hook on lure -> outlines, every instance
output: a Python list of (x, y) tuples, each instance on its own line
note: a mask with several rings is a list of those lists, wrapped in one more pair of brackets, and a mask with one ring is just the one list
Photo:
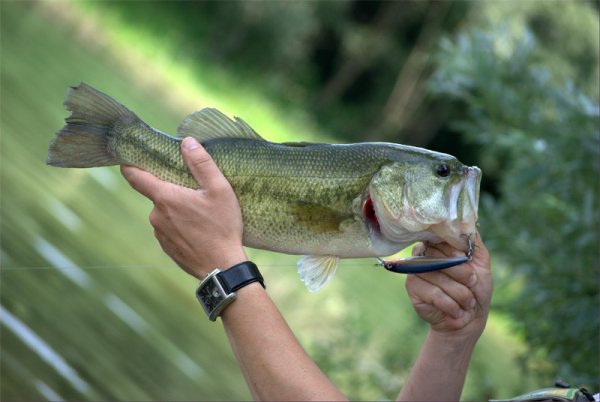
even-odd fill
[(468, 248), (465, 256), (445, 257), (415, 256), (392, 261), (386, 261), (381, 258), (377, 258), (379, 265), (383, 266), (386, 270), (397, 273), (410, 274), (416, 274), (440, 270), (465, 263), (472, 259), (473, 251), (473, 244), (471, 238), (466, 235)]

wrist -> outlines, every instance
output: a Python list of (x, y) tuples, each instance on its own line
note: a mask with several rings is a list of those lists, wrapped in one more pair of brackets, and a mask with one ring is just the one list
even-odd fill
[(237, 291), (236, 302), (233, 303), (224, 310), (220, 316), (224, 324), (228, 321), (242, 319), (248, 315), (248, 311), (254, 312), (258, 306), (255, 305), (264, 303), (264, 298), (268, 297), (265, 288), (258, 282), (254, 282)]
[(233, 248), (228, 250), (224, 250), (217, 261), (217, 265), (213, 266), (210, 271), (215, 268), (219, 268), (222, 272), (223, 271), (227, 270), (236, 265), (240, 263), (249, 260), (242, 246), (238, 248)]
[(454, 349), (458, 350), (473, 349), (481, 335), (482, 331), (470, 332), (472, 331), (440, 331), (430, 328), (428, 336), (433, 341), (444, 345), (450, 350)]
[(196, 269), (192, 270), (194, 276), (198, 279), (202, 280), (214, 270), (217, 268), (222, 271), (225, 271), (234, 266), (240, 263), (249, 260), (242, 246), (238, 248), (232, 248), (215, 253), (216, 257), (207, 259), (203, 264)]

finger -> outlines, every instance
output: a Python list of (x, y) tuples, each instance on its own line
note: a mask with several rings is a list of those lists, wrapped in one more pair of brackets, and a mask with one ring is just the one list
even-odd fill
[(130, 186), (143, 195), (152, 200), (154, 200), (164, 182), (153, 175), (143, 170), (133, 166), (125, 165), (121, 165), (121, 172), (125, 179), (129, 182)]
[(469, 288), (474, 287), (478, 281), (478, 277), (476, 271), (472, 266), (467, 263), (446, 269), (443, 273), (453, 280)]
[[(472, 261), (462, 264), (439, 271), (447, 275), (451, 278), (470, 288), (477, 284), (478, 278)], [(464, 252), (456, 249), (447, 243), (440, 243), (436, 244), (429, 244), (426, 250), (425, 254), (429, 256), (442, 257), (463, 256)]]
[(476, 235), (472, 237), (473, 245), (473, 263), (478, 266), (487, 271), (491, 270), (490, 269), (490, 260), (489, 253), (478, 232)]
[(424, 255), (425, 251), (426, 253), (427, 248), (426, 244), (423, 242), (418, 242), (420, 243), (416, 243), (412, 250), (412, 255), (415, 256), (419, 256)]
[(218, 185), (220, 181), (224, 179), (224, 177), (212, 158), (204, 148), (192, 137), (187, 137), (182, 142), (182, 153), (184, 161), (190, 170), (194, 178), (203, 189), (211, 189)]
[(446, 242), (440, 243), (420, 242), (415, 244), (412, 250), (412, 256), (418, 256), (423, 255), (439, 257), (448, 257), (461, 256), (465, 255), (464, 251), (461, 251), (454, 248)]
[(417, 276), (414, 276), (411, 281), (407, 281), (407, 287), (410, 287), (409, 292), (414, 303), (423, 303), (434, 307), (441, 312), (454, 318), (459, 318), (463, 316), (465, 312), (457, 302), (449, 296), (441, 289)]
[(445, 242), (441, 243), (429, 243), (426, 249), (426, 255), (432, 255), (448, 257), (457, 256), (464, 256), (465, 252), (457, 249), (453, 247), (449, 244)]
[(442, 272), (438, 271), (425, 274), (416, 275), (421, 279), (439, 288), (447, 295), (451, 298), (465, 310), (469, 310), (473, 308), (475, 304), (475, 297), (472, 291), (465, 285), (453, 279), (449, 276)]
[(474, 267), (477, 274), (478, 280), (477, 286), (473, 287), (473, 291), (478, 301), (484, 308), (488, 307), (491, 300), (491, 296), (493, 287), (493, 278), (491, 269), (490, 256), (488, 250), (478, 234), (474, 239), (473, 238), (475, 250), (473, 254), (473, 258), (470, 264)]

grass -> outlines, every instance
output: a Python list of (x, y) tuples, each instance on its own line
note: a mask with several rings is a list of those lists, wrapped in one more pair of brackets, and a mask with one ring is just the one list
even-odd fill
[[(1, 400), (50, 400), (53, 393), (63, 399), (176, 400), (194, 399), (237, 400), (250, 398), (221, 326), (207, 321), (193, 295), (197, 282), (182, 272), (160, 251), (146, 219), (152, 205), (128, 187), (115, 168), (80, 170), (51, 168), (45, 165), (47, 145), (67, 116), (61, 105), (67, 87), (83, 81), (114, 96), (155, 127), (171, 133), (186, 114), (205, 106), (216, 106), (231, 114), (238, 113), (270, 140), (327, 140), (301, 111), (288, 118), (251, 86), (243, 87), (216, 67), (206, 66), (206, 74), (195, 78), (188, 69), (154, 48), (152, 40), (110, 16), (70, 3), (2, 2), (1, 141), (1, 305), (56, 352), (89, 387), (83, 391), (29, 346), (2, 320)], [(345, 260), (334, 280), (318, 294), (308, 294), (295, 272), (296, 257), (248, 249), (250, 258), (257, 262), (267, 280), (270, 293), (304, 346), (331, 378), (353, 399), (393, 399), (414, 359), (426, 329), (413, 312), (404, 290), (403, 278), (372, 268), (373, 260)], [(471, 374), (464, 397), (475, 400), (491, 394), (504, 397), (520, 392), (527, 384), (516, 377), (508, 384), (502, 379), (505, 372), (522, 373), (515, 365), (524, 345), (493, 317), (473, 360), (478, 372), (494, 374), (482, 388), (480, 374)], [(315, 137), (294, 135), (300, 132), (313, 132)]]

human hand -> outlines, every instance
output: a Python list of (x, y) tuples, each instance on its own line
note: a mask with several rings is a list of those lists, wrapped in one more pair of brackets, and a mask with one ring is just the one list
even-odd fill
[[(481, 335), (486, 324), (492, 292), (492, 278), (489, 254), (478, 234), (474, 239), (474, 250), (472, 260), (460, 265), (443, 270), (408, 276), (406, 282), (406, 287), (414, 308), (420, 317), (429, 323), (431, 330), (446, 337), (455, 337), (459, 339), (470, 339), (474, 341)], [(445, 243), (430, 244), (424, 254), (431, 256), (455, 256), (464, 255), (464, 251), (460, 251)], [(421, 254), (424, 250), (424, 244), (413, 248), (413, 255)]]
[(193, 138), (183, 139), (181, 150), (183, 158), (199, 186), (197, 191), (160, 180), (148, 172), (132, 166), (121, 166), (121, 172), (133, 188), (154, 202), (154, 208), (150, 214), (150, 222), (154, 228), (155, 236), (163, 249), (175, 262), (189, 274), (201, 279), (217, 267), (223, 270), (247, 259), (242, 246), (242, 233), (243, 229), (241, 211), (236, 197), (229, 183), (205, 149)]

